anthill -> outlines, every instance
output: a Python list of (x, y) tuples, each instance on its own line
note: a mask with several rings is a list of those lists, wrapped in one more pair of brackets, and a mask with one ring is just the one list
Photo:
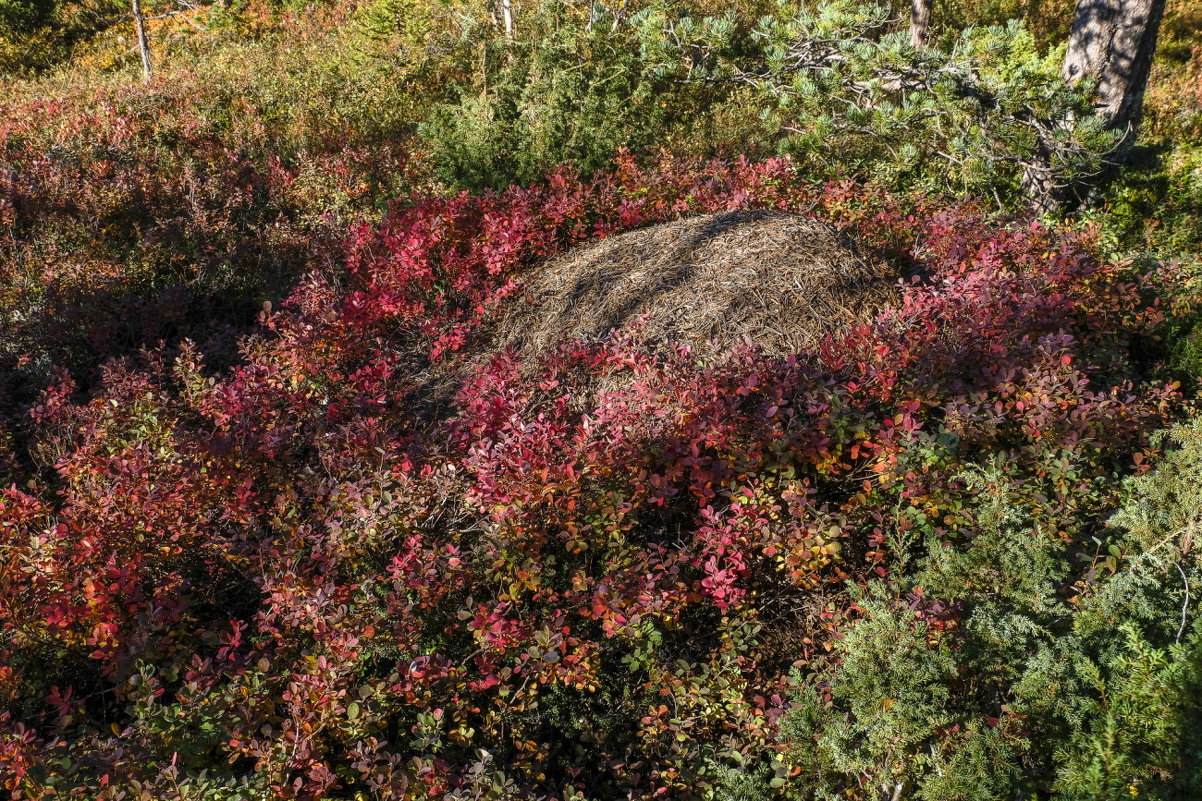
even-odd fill
[(870, 257), (832, 227), (802, 216), (770, 211), (730, 211), (662, 224), (589, 243), (532, 269), (525, 275), (526, 291), (498, 320), (492, 336), (494, 347), (514, 347), (523, 352), (538, 351), (577, 337), (599, 337), (633, 323), (640, 325), (641, 335), (653, 342), (672, 341), (690, 345), (698, 354), (722, 352), (748, 339), (772, 354), (796, 353), (815, 345), (827, 334), (870, 319), (882, 307), (896, 299), (898, 272), (883, 261)]

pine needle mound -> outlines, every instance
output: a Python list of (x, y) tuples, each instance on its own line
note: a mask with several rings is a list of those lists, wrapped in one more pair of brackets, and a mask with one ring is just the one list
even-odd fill
[(833, 228), (802, 216), (770, 211), (732, 211), (680, 220), (608, 238), (580, 247), (539, 267), (527, 277), (526, 291), (496, 328), (494, 342), (526, 352), (538, 351), (578, 337), (599, 337), (635, 322), (648, 340), (686, 343), (699, 353), (721, 353), (749, 340), (772, 354), (795, 353), (817, 344), (825, 335), (870, 319), (878, 310), (896, 299), (898, 273), (883, 262), (869, 257)]

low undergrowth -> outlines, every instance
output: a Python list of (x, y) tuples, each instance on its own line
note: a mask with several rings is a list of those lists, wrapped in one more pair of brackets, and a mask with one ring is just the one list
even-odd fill
[[(1158, 748), (1197, 707), (1195, 608), (1179, 596), (1199, 576), (1191, 542), (1197, 499), (1140, 512), (1155, 492), (1187, 492), (1192, 465), (1159, 435), (1189, 407), (1156, 357), (1172, 275), (1099, 259), (1094, 232), (993, 217), (970, 205), (913, 204), (849, 184), (808, 185), (787, 162), (639, 162), (624, 156), (613, 171), (585, 181), (564, 170), (529, 188), (413, 200), (350, 235), (344, 266), (311, 273), (279, 308), (266, 309), (229, 369), (207, 369), (201, 348), (154, 350), (108, 364), (98, 386), (83, 391), (62, 373), (19, 425), (0, 509), (1, 782), (19, 798), (796, 798), (969, 797), (956, 776), (1013, 794), (1068, 793), (1083, 775), (1107, 792), (1165, 793), (1196, 775), (1195, 754)], [(761, 207), (817, 215), (900, 263), (908, 274), (898, 306), (812, 351), (771, 359), (749, 347), (720, 359), (648, 347), (634, 329), (520, 359), (514, 352), (475, 362), (485, 322), (517, 293), (525, 270), (575, 243), (684, 214)], [(450, 412), (427, 404), (427, 375), (442, 362), (466, 371)]]

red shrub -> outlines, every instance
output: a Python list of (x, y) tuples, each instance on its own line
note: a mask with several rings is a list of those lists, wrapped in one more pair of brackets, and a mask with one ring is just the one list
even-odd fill
[[(646, 168), (624, 158), (615, 173), (588, 183), (561, 172), (539, 187), (416, 202), (353, 232), (344, 283), (318, 275), (301, 282), (282, 310), (263, 315), (267, 333), (245, 341), (242, 364), (210, 378), (190, 348), (173, 365), (148, 355), (143, 366), (113, 365), (93, 398), (77, 402), (68, 383), (52, 388), (34, 411), (41, 433), (38, 455), (55, 463), (54, 487), (9, 491), (1, 513), (0, 660), (13, 714), (3, 722), (8, 786), (37, 797), (28, 765), (64, 750), (72, 762), (57, 794), (93, 798), (113, 787), (163, 787), (178, 774), (234, 783), (248, 776), (279, 797), (317, 798), (352, 790), (415, 798), (455, 792), (566, 798), (573, 787), (598, 797), (683, 795), (710, 781), (716, 765), (772, 759), (786, 675), (794, 661), (819, 659), (853, 608), (840, 587), (880, 573), (888, 530), (954, 535), (963, 469), (990, 456), (1009, 461), (1015, 480), (1046, 486), (1053, 523), (1068, 536), (1084, 536), (1106, 512), (1122, 472), (1176, 402), (1172, 388), (1114, 385), (1101, 360), (1125, 353), (1130, 335), (1157, 322), (1131, 281), (1094, 258), (1085, 236), (992, 222), (970, 209), (900, 214), (900, 204), (844, 186), (806, 187), (784, 162), (693, 165), (669, 160)], [(421, 405), (416, 378), (432, 361), (462, 358), (489, 311), (513, 295), (520, 269), (583, 239), (682, 214), (750, 206), (816, 210), (918, 266), (900, 307), (814, 353), (772, 360), (746, 349), (717, 364), (701, 365), (686, 351), (654, 352), (632, 335), (570, 344), (525, 365), (509, 354), (479, 366), (460, 389), (453, 419), (440, 420)]]

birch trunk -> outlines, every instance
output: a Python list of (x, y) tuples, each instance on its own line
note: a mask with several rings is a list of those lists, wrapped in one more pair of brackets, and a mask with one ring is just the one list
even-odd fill
[(507, 40), (512, 40), (514, 37), (514, 25), (512, 5), (512, 0), (500, 0), (504, 30)]
[(145, 16), (142, 11), (141, 0), (132, 0), (132, 8), (137, 40), (142, 66), (143, 80), (149, 80), (152, 75), (152, 66), (150, 52), (145, 24)]

